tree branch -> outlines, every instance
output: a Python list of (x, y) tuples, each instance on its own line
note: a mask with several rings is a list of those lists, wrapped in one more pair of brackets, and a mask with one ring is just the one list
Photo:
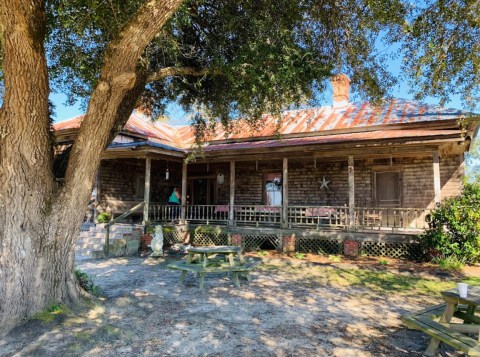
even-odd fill
[(161, 80), (167, 77), (180, 76), (184, 76), (186, 75), (191, 76), (195, 76), (200, 77), (208, 75), (217, 75), (221, 73), (220, 70), (218, 70), (207, 68), (183, 67), (165, 67), (149, 75), (146, 82), (149, 82)]

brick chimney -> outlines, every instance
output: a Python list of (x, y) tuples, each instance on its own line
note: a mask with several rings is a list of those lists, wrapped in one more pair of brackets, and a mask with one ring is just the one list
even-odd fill
[(332, 77), (331, 80), (333, 91), (333, 108), (336, 108), (345, 106), (348, 104), (349, 100), (350, 80), (347, 75), (343, 74), (339, 74)]

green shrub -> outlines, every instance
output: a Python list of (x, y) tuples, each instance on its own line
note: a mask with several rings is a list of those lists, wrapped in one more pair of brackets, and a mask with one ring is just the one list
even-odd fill
[(436, 257), (432, 259), (432, 263), (438, 264), (441, 269), (449, 271), (460, 271), (464, 267), (465, 261), (464, 259), (459, 258), (455, 255), (450, 255), (452, 256), (444, 257)]
[(480, 261), (480, 183), (466, 183), (461, 195), (457, 197), (445, 200), (438, 208), (432, 211), (430, 215), (429, 228), (420, 238), (428, 256), (433, 257), (437, 256), (442, 257), (458, 256), (466, 263), (472, 263)]
[(389, 263), (389, 261), (385, 259), (380, 259), (379, 262), (380, 265), (388, 265)]
[(101, 212), (97, 217), (97, 221), (100, 223), (106, 223), (110, 222), (111, 219), (111, 215), (110, 214), (106, 212)]
[(101, 294), (101, 288), (94, 284), (93, 277), (86, 273), (76, 268), (75, 271), (75, 275), (78, 282), (81, 288), (88, 292), (89, 292), (95, 296), (100, 296)]
[(302, 260), (306, 258), (306, 254), (298, 252), (295, 252), (294, 254), (294, 258)]

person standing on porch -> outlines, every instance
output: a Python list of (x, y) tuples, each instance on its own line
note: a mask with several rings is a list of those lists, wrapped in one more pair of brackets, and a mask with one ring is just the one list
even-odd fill
[(174, 187), (174, 188), (169, 198), (168, 203), (171, 205), (178, 205), (180, 204), (180, 200), (181, 196), (179, 192), (178, 191), (178, 187)]

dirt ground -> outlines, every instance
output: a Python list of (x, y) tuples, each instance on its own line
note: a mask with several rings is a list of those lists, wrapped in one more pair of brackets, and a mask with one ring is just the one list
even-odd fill
[[(252, 282), (242, 281), (241, 289), (236, 289), (228, 275), (207, 274), (204, 291), (199, 291), (197, 278), (191, 274), (187, 275), (186, 286), (177, 286), (179, 272), (166, 269), (166, 265), (172, 258), (148, 259), (133, 257), (79, 262), (79, 269), (95, 276), (95, 283), (103, 289), (103, 299), (89, 301), (89, 308), (83, 307), (58, 316), (51, 322), (29, 320), (0, 341), (0, 356), (256, 356), (419, 356), (428, 344), (428, 338), (422, 332), (406, 330), (400, 319), (401, 315), (441, 301), (437, 295), (387, 293), (360, 285), (351, 286), (324, 279), (332, 271), (338, 276), (350, 269), (369, 269), (422, 277), (439, 282), (457, 277), (441, 273), (429, 266), (392, 260), (381, 266), (375, 258), (333, 262), (324, 257), (308, 256), (305, 261), (269, 254), (264, 260), (262, 267), (253, 272)], [(443, 345), (439, 355), (458, 356), (462, 355)], [(475, 268), (467, 273), (478, 275), (479, 269)]]

